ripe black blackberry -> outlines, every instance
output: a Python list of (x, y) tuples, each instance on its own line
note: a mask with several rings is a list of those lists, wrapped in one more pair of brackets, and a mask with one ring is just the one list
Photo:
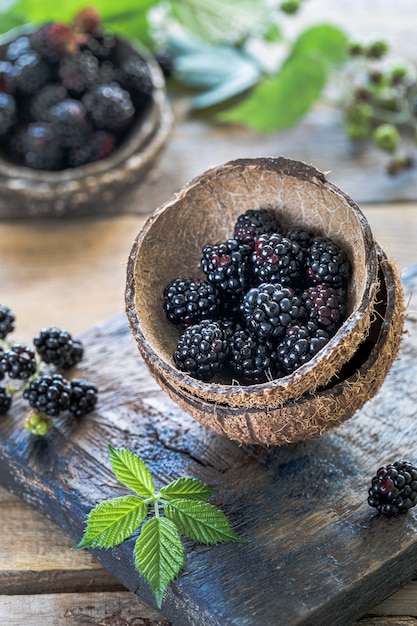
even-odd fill
[(116, 43), (115, 37), (110, 33), (96, 33), (88, 37), (80, 46), (80, 50), (86, 50), (92, 53), (100, 62), (109, 60), (113, 53)]
[(0, 414), (6, 414), (9, 409), (11, 405), (12, 400), (12, 396), (8, 393), (6, 388), (2, 386), (0, 386)]
[(50, 108), (68, 98), (68, 91), (61, 83), (54, 83), (43, 86), (37, 93), (35, 93), (32, 97), (29, 104), (29, 111), (34, 121), (48, 121), (48, 114)]
[(92, 130), (91, 125), (87, 119), (87, 112), (82, 102), (72, 98), (68, 98), (58, 103), (49, 109), (48, 118), (53, 127), (55, 133), (59, 140), (61, 145), (65, 148), (77, 148), (87, 144)]
[(259, 236), (265, 234), (271, 234), (279, 232), (279, 225), (273, 213), (266, 209), (250, 209), (238, 217), (234, 226), (234, 237), (237, 241), (251, 245), (253, 245)]
[(95, 128), (116, 131), (120, 131), (124, 129), (133, 121), (135, 113), (135, 109), (129, 92), (124, 89), (115, 82), (112, 83), (99, 85), (84, 94), (82, 101)]
[(336, 289), (346, 287), (351, 274), (351, 265), (345, 252), (333, 241), (326, 237), (315, 237), (312, 241), (309, 249), (306, 253), (306, 268), (308, 280), (315, 284), (323, 283)]
[(232, 300), (237, 300), (244, 294), (249, 284), (249, 267), (250, 255), (253, 249), (249, 245), (240, 243), (234, 239), (230, 239), (225, 242), (213, 245), (208, 244), (203, 247), (202, 253), (201, 266), (209, 282), (215, 286), (222, 294), (227, 296)]
[(208, 320), (203, 320), (199, 323), (191, 326), (186, 329), (179, 339), (173, 356), (176, 366), (181, 370), (200, 380), (207, 381), (211, 380), (215, 374), (222, 370), (228, 359), (230, 334), (227, 330), (223, 329), (219, 323)]
[[(43, 328), (34, 338), (33, 342), (41, 360), (48, 364), (52, 364), (61, 369), (67, 369), (75, 365), (82, 359), (83, 354), (82, 345), (78, 342), (74, 341), (72, 337), (68, 331), (60, 329), (56, 327)], [(78, 349), (81, 345), (81, 351)]]
[(47, 375), (40, 376), (31, 381), (28, 387), (23, 391), (23, 396), (35, 410), (45, 413), (52, 417), (57, 417), (63, 411), (68, 409), (70, 404), (71, 388), (70, 383), (60, 374)]
[(319, 327), (325, 329), (329, 334), (333, 335), (345, 320), (347, 311), (346, 302), (346, 294), (333, 288), (323, 284), (319, 284), (314, 286), (309, 287), (303, 291), (302, 296), (309, 318), (317, 323)]
[(294, 288), (300, 284), (303, 276), (304, 264), (304, 255), (298, 244), (284, 237), (280, 233), (269, 235), (262, 235), (256, 240), (253, 254), (251, 258), (253, 267), (253, 272), (258, 282), (278, 283), (284, 286), (290, 286)]
[(218, 316), (220, 302), (217, 291), (214, 286), (204, 280), (183, 278), (178, 278), (168, 284), (164, 291), (164, 308), (168, 319), (173, 323), (186, 327), (196, 323), (203, 319), (214, 319)]
[(69, 26), (58, 22), (51, 22), (42, 25), (30, 34), (30, 42), (31, 48), (37, 52), (44, 60), (53, 65), (66, 55), (76, 52), (78, 48), (77, 35)]
[(35, 352), (27, 346), (22, 344), (14, 344), (11, 348), (2, 354), (0, 360), (0, 370), (10, 378), (23, 380), (27, 379), (36, 372), (37, 366)]
[(45, 170), (57, 170), (61, 169), (65, 161), (65, 153), (60, 140), (56, 133), (53, 125), (47, 122), (35, 122), (28, 125), (22, 132), (20, 138), (24, 164), (34, 169)]
[(58, 73), (62, 84), (72, 96), (79, 96), (89, 89), (93, 88), (98, 83), (99, 77), (99, 61), (88, 49), (62, 58), (59, 65)]
[(29, 50), (17, 58), (13, 63), (11, 72), (14, 88), (20, 93), (24, 95), (29, 95), (33, 94), (49, 81), (51, 80), (51, 72), (49, 66), (34, 50)]
[(0, 93), (0, 139), (7, 136), (10, 132), (17, 122), (17, 113), (16, 104), (15, 100), (13, 96), (5, 93)]
[(84, 379), (77, 379), (71, 379), (71, 388), (69, 410), (73, 415), (80, 416), (85, 415), (93, 410), (97, 401), (97, 387), (92, 383)]
[(376, 509), (383, 515), (388, 517), (406, 513), (411, 508), (417, 504), (417, 467), (407, 461), (398, 461), (382, 467), (377, 470), (376, 474), (372, 479), (368, 497), (368, 504)]
[(69, 167), (75, 167), (104, 159), (110, 156), (116, 147), (116, 139), (113, 134), (102, 130), (93, 132), (90, 137), (89, 142), (85, 145), (75, 148), (69, 149), (67, 157)]
[(308, 250), (314, 237), (314, 233), (310, 230), (306, 228), (300, 227), (290, 227), (283, 230), (282, 233), (283, 237), (287, 238), (294, 242), (298, 244), (302, 251), (304, 252)]
[(151, 97), (153, 89), (152, 79), (147, 65), (144, 60), (134, 56), (130, 56), (122, 62), (116, 74), (116, 80), (119, 85), (130, 94), (135, 107), (138, 112), (142, 111), (149, 101)]
[(0, 305), (0, 339), (5, 339), (8, 335), (14, 331), (14, 327), (15, 317), (13, 313), (10, 308), (4, 305)]
[(284, 336), (285, 330), (290, 324), (301, 323), (306, 319), (306, 311), (301, 299), (291, 288), (279, 284), (263, 283), (258, 286), (251, 289), (247, 292), (243, 298), (241, 306), (241, 312), (247, 328), (250, 332), (262, 338), (273, 339), (279, 339)]
[(283, 370), (288, 374), (293, 372), (301, 366), (309, 361), (327, 344), (330, 339), (330, 335), (324, 330), (319, 328), (315, 323), (310, 321), (302, 325), (296, 324), (288, 326), (284, 337), (279, 344), (276, 351), (276, 359), (281, 365)]
[(265, 382), (275, 377), (275, 362), (273, 359), (273, 348), (271, 342), (253, 336), (247, 330), (241, 329), (234, 332), (230, 340), (230, 365), (234, 371), (246, 381), (253, 382)]

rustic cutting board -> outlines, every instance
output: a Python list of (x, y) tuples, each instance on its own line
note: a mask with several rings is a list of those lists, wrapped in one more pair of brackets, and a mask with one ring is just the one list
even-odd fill
[[(81, 537), (88, 512), (98, 501), (126, 493), (111, 473), (107, 445), (130, 448), (150, 466), (159, 487), (181, 475), (195, 476), (218, 491), (213, 501), (227, 514), (235, 531), (248, 539), (247, 543), (202, 547), (187, 541), (186, 570), (165, 594), (162, 611), (176, 626), (292, 626), (299, 625), (336, 626), (353, 622), (413, 577), (417, 571), (417, 510), (397, 519), (383, 519), (366, 504), (367, 490), (374, 471), (381, 465), (402, 458), (417, 462), (417, 389), (415, 380), (417, 367), (417, 297), (410, 299), (407, 328), (400, 354), (377, 397), (345, 425), (315, 440), (281, 448), (241, 446), (203, 428), (175, 406), (150, 378), (130, 334), (123, 313), (93, 328), (82, 337), (87, 355), (76, 373), (98, 383), (100, 398), (96, 413), (72, 422), (62, 418), (44, 439), (31, 436), (22, 427), (24, 405), (18, 401), (0, 423), (0, 483), (58, 523), (77, 543)], [(152, 592), (133, 567), (133, 539), (111, 550), (92, 550), (95, 557), (130, 590), (153, 605)], [(409, 294), (417, 289), (417, 265), (404, 275), (404, 283)]]

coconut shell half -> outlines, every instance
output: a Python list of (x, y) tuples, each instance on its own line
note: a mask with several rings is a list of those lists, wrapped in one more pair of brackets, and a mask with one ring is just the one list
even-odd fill
[[(193, 180), (169, 201), (152, 214), (134, 242), (128, 262), (126, 292), (126, 310), (130, 327), (142, 355), (152, 374), (162, 385), (188, 397), (206, 402), (210, 405), (263, 410), (267, 406), (275, 407), (294, 400), (327, 384), (354, 355), (358, 346), (368, 335), (375, 305), (378, 284), (376, 247), (369, 224), (357, 204), (342, 191), (326, 180), (325, 176), (315, 168), (298, 161), (279, 157), (235, 160), (210, 170)], [(163, 306), (163, 291), (166, 285), (177, 277), (204, 277), (199, 265), (205, 243), (220, 243), (233, 236), (233, 226), (238, 216), (247, 210), (265, 208), (273, 211), (282, 227), (294, 225), (307, 227), (319, 235), (330, 237), (345, 250), (351, 262), (353, 271), (349, 289), (347, 319), (329, 343), (310, 361), (290, 375), (265, 383), (248, 386), (230, 384), (230, 380), (219, 379), (209, 383), (199, 381), (176, 369), (172, 357), (178, 337), (178, 330), (167, 320)]]

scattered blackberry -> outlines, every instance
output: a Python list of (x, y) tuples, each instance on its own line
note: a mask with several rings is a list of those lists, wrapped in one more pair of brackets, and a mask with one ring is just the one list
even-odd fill
[(346, 307), (346, 297), (344, 293), (336, 290), (323, 284), (319, 284), (308, 288), (301, 294), (306, 307), (309, 318), (317, 323), (319, 327), (324, 329), (329, 333), (334, 334), (344, 321), (346, 317), (347, 308)]
[(33, 94), (49, 81), (51, 77), (51, 73), (49, 67), (36, 52), (30, 50), (17, 58), (12, 67), (11, 71), (13, 83), (16, 89), (24, 95)]
[(149, 101), (153, 90), (153, 85), (150, 73), (145, 61), (136, 57), (132, 56), (123, 61), (116, 75), (116, 79), (123, 89), (127, 90), (131, 95), (133, 102), (138, 111), (142, 110)]
[(254, 245), (256, 239), (263, 234), (271, 234), (279, 232), (279, 226), (274, 214), (266, 209), (252, 209), (239, 216), (234, 226), (234, 237), (237, 241), (251, 245)]
[(229, 332), (223, 329), (217, 322), (213, 322), (209, 320), (203, 320), (198, 324), (192, 325), (186, 329), (179, 339), (173, 356), (176, 366), (181, 370), (200, 380), (207, 381), (211, 380), (217, 372), (219, 372), (227, 362), (229, 350), (229, 346), (228, 341), (230, 337)]
[(383, 515), (388, 517), (406, 513), (411, 508), (417, 504), (417, 468), (409, 462), (405, 461), (398, 461), (379, 468), (372, 480), (368, 498), (368, 504), (376, 509)]
[(314, 237), (314, 233), (310, 230), (305, 228), (297, 227), (290, 227), (282, 231), (282, 236), (298, 244), (302, 251), (304, 252), (308, 250)]
[(312, 241), (309, 249), (306, 254), (306, 260), (307, 276), (310, 281), (315, 284), (322, 283), (337, 289), (346, 286), (351, 273), (351, 266), (346, 254), (337, 244), (327, 237), (315, 237)]
[(30, 382), (28, 387), (23, 391), (23, 397), (28, 400), (29, 404), (38, 411), (43, 412), (52, 417), (56, 417), (64, 410), (68, 409), (70, 404), (71, 388), (70, 383), (60, 374), (47, 375), (40, 376)]
[(12, 400), (12, 396), (8, 393), (5, 387), (1, 386), (0, 387), (0, 414), (6, 414), (9, 409), (11, 405)]
[(252, 249), (249, 245), (240, 243), (234, 239), (230, 239), (223, 243), (212, 245), (208, 244), (203, 247), (202, 253), (201, 266), (209, 282), (217, 287), (222, 293), (227, 295), (233, 300), (240, 298), (244, 293), (249, 284), (249, 262)]
[(34, 121), (48, 121), (49, 109), (60, 102), (68, 98), (68, 93), (66, 88), (60, 83), (55, 83), (46, 85), (40, 89), (37, 93), (33, 95), (29, 105), (29, 111)]
[(77, 416), (85, 415), (93, 410), (97, 401), (97, 388), (94, 384), (82, 379), (73, 379), (71, 382), (71, 391), (69, 407), (69, 411), (73, 414)]
[(105, 131), (96, 131), (91, 134), (88, 144), (75, 148), (71, 148), (68, 152), (67, 158), (69, 167), (76, 167), (107, 158), (114, 150), (116, 146), (116, 140), (113, 134)]
[(40, 357), (45, 363), (54, 365), (60, 369), (66, 369), (73, 366), (81, 360), (83, 352), (78, 355), (79, 342), (75, 342), (69, 332), (55, 327), (43, 328), (33, 339), (36, 350)]
[(17, 118), (16, 103), (14, 97), (8, 94), (4, 93), (0, 93), (0, 137), (5, 136), (10, 132), (17, 122)]
[(4, 305), (0, 305), (0, 339), (5, 339), (7, 335), (14, 331), (14, 327), (15, 317), (13, 313), (10, 308)]
[(134, 117), (135, 111), (129, 92), (123, 89), (115, 82), (107, 84), (100, 85), (89, 91), (83, 96), (82, 101), (95, 127), (99, 130), (103, 128), (120, 131), (127, 127), (132, 121)]
[(241, 330), (235, 331), (230, 340), (230, 365), (237, 373), (243, 376), (244, 380), (252, 382), (264, 382), (269, 379), (275, 377), (275, 363), (273, 359), (273, 349), (271, 343), (266, 340), (255, 338), (246, 330)]
[(23, 380), (27, 379), (35, 373), (37, 368), (35, 353), (32, 349), (25, 345), (19, 344), (15, 344), (8, 350), (3, 353), (0, 360), (0, 369), (10, 378)]
[(295, 294), (293, 289), (277, 284), (267, 283), (263, 283), (258, 286), (251, 289), (244, 296), (241, 307), (242, 315), (245, 321), (246, 327), (250, 332), (262, 338), (273, 339), (278, 339), (284, 336), (285, 330), (290, 324), (297, 323), (302, 323), (306, 318), (306, 311), (301, 299), (298, 295)]
[(69, 369), (73, 367), (79, 363), (83, 359), (84, 349), (82, 343), (79, 341), (73, 340), (73, 348), (66, 361), (61, 364), (60, 369), (64, 370)]
[(216, 289), (207, 281), (195, 279), (184, 279), (178, 278), (171, 282), (164, 290), (164, 307), (167, 317), (172, 323), (181, 325), (186, 327), (208, 318), (214, 319), (218, 315), (219, 305), (219, 298)]
[(60, 62), (58, 73), (63, 86), (74, 96), (79, 96), (89, 89), (93, 88), (98, 83), (99, 77), (99, 60), (89, 51), (87, 50), (62, 58)]
[(270, 283), (278, 283), (284, 286), (290, 286), (294, 287), (301, 283), (304, 266), (304, 255), (298, 244), (277, 233), (270, 235), (262, 235), (256, 240), (254, 250), (252, 257), (253, 271), (259, 283), (267, 282)]
[(281, 364), (282, 368), (287, 374), (291, 373), (310, 360), (326, 345), (331, 336), (325, 331), (319, 328), (315, 323), (310, 321), (303, 325), (294, 324), (287, 327), (285, 337), (277, 347), (276, 356), (277, 361)]
[(63, 147), (72, 148), (78, 148), (87, 144), (92, 130), (86, 116), (86, 110), (82, 102), (75, 99), (68, 98), (50, 108), (48, 117), (60, 142)]
[(35, 122), (28, 125), (26, 129), (20, 134), (21, 147), (23, 155), (24, 164), (34, 169), (45, 170), (57, 170), (61, 169), (65, 158), (65, 154), (59, 139), (52, 124), (45, 122)]

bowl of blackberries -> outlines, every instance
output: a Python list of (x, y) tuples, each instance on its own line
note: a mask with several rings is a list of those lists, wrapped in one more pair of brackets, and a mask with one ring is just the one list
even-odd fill
[(177, 404), (204, 425), (242, 444), (282, 445), (314, 437), (345, 421), (377, 393), (399, 350), (404, 314), (402, 291), (397, 269), (375, 240), (365, 216), (354, 201), (313, 166), (283, 156), (235, 160), (208, 170), (196, 178), (150, 216), (133, 244), (128, 262), (125, 302), (129, 324), (141, 354), (153, 377)]
[(172, 124), (172, 116), (166, 96), (164, 74), (154, 56), (137, 45), (105, 31), (96, 9), (86, 8), (76, 14), (70, 24), (51, 22), (21, 32), (0, 45), (0, 217), (7, 218), (34, 216), (95, 214), (104, 212), (115, 213), (120, 210), (123, 197), (139, 183), (154, 164), (168, 140)]

